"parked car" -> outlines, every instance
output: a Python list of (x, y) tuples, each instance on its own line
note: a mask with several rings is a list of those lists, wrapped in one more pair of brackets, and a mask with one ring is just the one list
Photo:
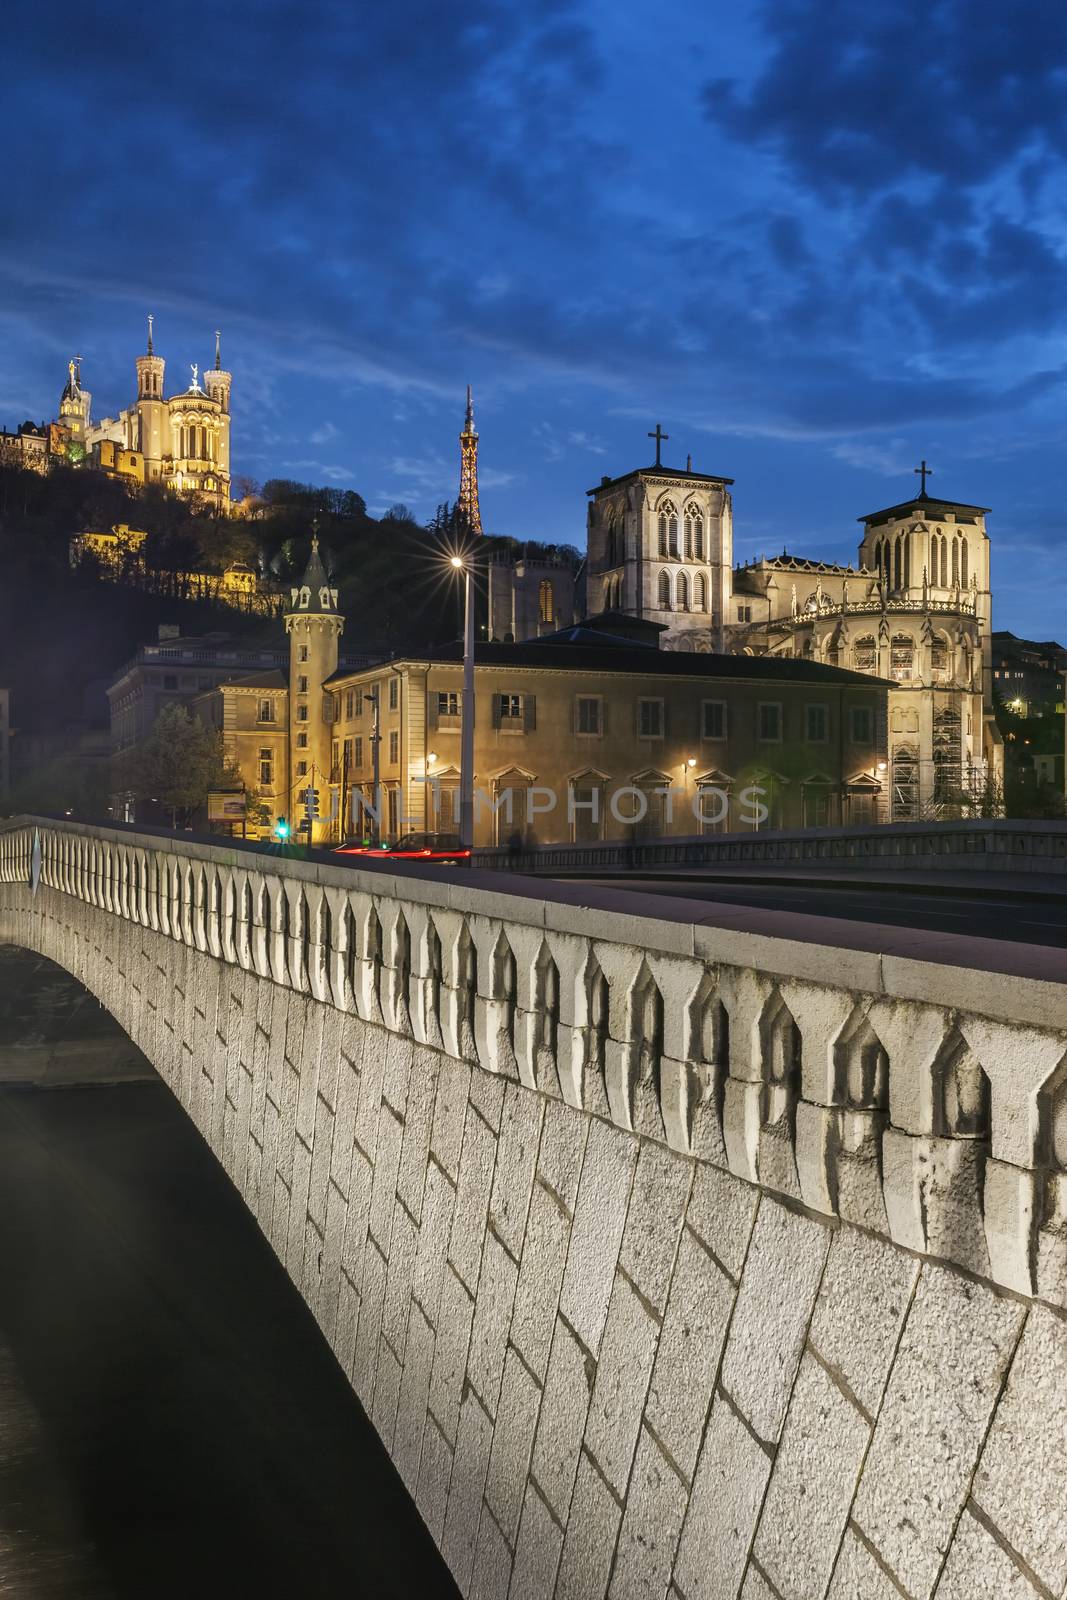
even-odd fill
[(350, 840), (338, 847), (335, 853), (360, 857), (400, 859), (455, 864), (469, 860), (471, 852), (463, 847), (459, 834), (443, 833), (413, 832), (404, 835), (394, 842), (371, 843), (364, 839)]

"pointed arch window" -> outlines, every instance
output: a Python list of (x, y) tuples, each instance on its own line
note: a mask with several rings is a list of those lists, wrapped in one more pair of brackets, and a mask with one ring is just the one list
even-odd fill
[(693, 579), (693, 610), (705, 613), (707, 609), (707, 583), (704, 574), (698, 572)]
[(953, 536), (952, 542), (951, 573), (951, 582), (954, 587), (959, 581), (959, 541), (957, 536)]
[(679, 551), (678, 514), (673, 502), (666, 500), (661, 505), (659, 515), (659, 549), (661, 555), (678, 557)]
[(877, 642), (873, 636), (866, 636), (857, 641), (855, 647), (855, 668), (861, 672), (874, 672), (877, 668)]
[(960, 581), (962, 586), (966, 586), (969, 582), (968, 569), (968, 546), (966, 538), (962, 536), (961, 540), (960, 557)]
[(554, 599), (552, 585), (549, 580), (542, 580), (539, 586), (539, 620), (543, 623), (552, 623), (554, 619)]
[(704, 529), (702, 512), (696, 505), (691, 504), (686, 507), (684, 521), (685, 554), (687, 559), (704, 560)]
[(682, 572), (678, 574), (676, 595), (677, 609), (684, 611), (689, 610), (689, 585), (686, 573)]
[(669, 572), (665, 569), (660, 572), (658, 583), (658, 601), (660, 609), (667, 610), (672, 609), (672, 597), (671, 580)]

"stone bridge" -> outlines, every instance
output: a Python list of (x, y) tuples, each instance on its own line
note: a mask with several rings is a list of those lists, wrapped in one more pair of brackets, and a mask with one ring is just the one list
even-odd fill
[(153, 1063), (211, 1145), (306, 1301), (379, 1432), (464, 1594), (490, 1600), (660, 1600), (985, 1600), (1060, 1600), (1067, 1588), (1067, 973), (1059, 951), (523, 881), (520, 877), (347, 867), (129, 831), (15, 818), (0, 831), (0, 938), (56, 960), (99, 998)]

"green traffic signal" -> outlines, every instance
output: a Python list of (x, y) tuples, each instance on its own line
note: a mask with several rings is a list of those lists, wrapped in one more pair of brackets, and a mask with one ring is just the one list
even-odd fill
[(285, 841), (290, 835), (290, 827), (287, 819), (283, 816), (278, 816), (273, 830), (275, 839), (279, 841)]

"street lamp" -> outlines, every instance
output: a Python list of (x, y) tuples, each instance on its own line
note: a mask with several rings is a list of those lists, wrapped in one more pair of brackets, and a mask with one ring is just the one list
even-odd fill
[(474, 753), (474, 621), (471, 585), (471, 567), (462, 555), (453, 555), (450, 559), (451, 567), (464, 575), (464, 634), (460, 769), (460, 830), (461, 848), (470, 851), (473, 846), (473, 777)]

